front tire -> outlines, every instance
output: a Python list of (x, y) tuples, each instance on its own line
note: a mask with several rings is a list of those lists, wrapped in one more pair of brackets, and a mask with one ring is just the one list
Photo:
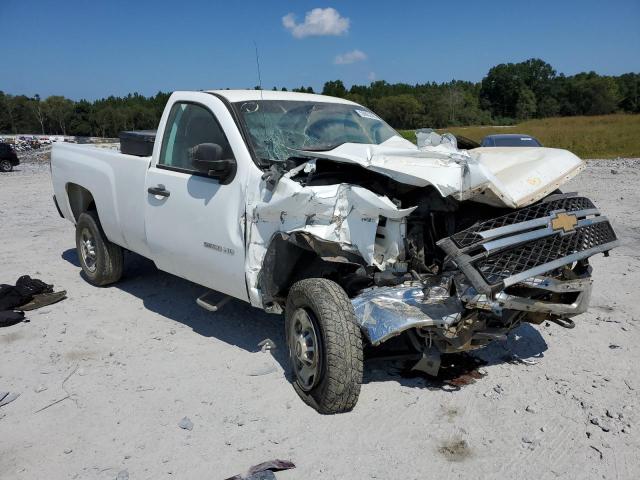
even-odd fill
[(304, 402), (323, 414), (334, 414), (349, 411), (355, 406), (359, 395), (363, 376), (363, 349), (362, 336), (350, 301), (344, 290), (336, 283), (327, 279), (313, 278), (296, 282), (290, 290), (285, 311), (286, 325), (286, 335), (295, 390)]
[(11, 161), (7, 160), (0, 160), (0, 171), (7, 173), (12, 171), (13, 167)]
[(97, 212), (92, 210), (81, 214), (76, 225), (76, 244), (78, 257), (85, 277), (90, 283), (96, 286), (104, 286), (116, 282), (121, 278), (123, 269), (123, 252), (121, 247), (108, 240), (100, 224)]

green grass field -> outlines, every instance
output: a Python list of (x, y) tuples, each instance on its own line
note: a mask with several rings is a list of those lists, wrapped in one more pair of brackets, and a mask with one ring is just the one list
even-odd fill
[[(448, 132), (467, 137), (480, 142), (484, 136), (497, 133), (519, 133), (532, 135), (540, 140), (544, 146), (566, 149), (585, 159), (627, 157), (640, 157), (640, 115), (622, 114), (594, 116), (561, 117), (531, 120), (509, 127), (484, 126), (454, 127), (437, 130), (441, 133)], [(406, 138), (415, 142), (414, 130), (403, 130), (399, 132)]]

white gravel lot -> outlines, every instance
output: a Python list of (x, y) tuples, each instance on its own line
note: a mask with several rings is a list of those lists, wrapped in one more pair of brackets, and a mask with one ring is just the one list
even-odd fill
[[(591, 161), (587, 170), (563, 190), (577, 190), (590, 197), (612, 220), (623, 243), (609, 258), (594, 257), (594, 292), (591, 311), (576, 318), (577, 328), (568, 331), (556, 325), (522, 326), (503, 343), (476, 354), (487, 361), (485, 376), (455, 391), (446, 391), (420, 378), (407, 379), (396, 375), (391, 363), (369, 360), (365, 368), (365, 382), (358, 405), (351, 414), (321, 416), (300, 402), (285, 375), (286, 363), (281, 317), (264, 314), (236, 300), (214, 315), (201, 310), (194, 301), (203, 288), (158, 270), (148, 261), (129, 254), (124, 279), (117, 285), (99, 290), (82, 280), (75, 251), (73, 225), (59, 217), (53, 204), (48, 164), (26, 163), (10, 174), (0, 174), (0, 283), (14, 283), (20, 275), (29, 274), (68, 291), (68, 300), (30, 313), (28, 322), (0, 329), (0, 390), (21, 393), (17, 400), (0, 408), (0, 478), (5, 479), (113, 479), (126, 470), (130, 479), (223, 479), (273, 457), (293, 460), (298, 468), (276, 474), (280, 480), (294, 479), (555, 478), (640, 478), (640, 308), (638, 301), (640, 253), (640, 160)], [(258, 342), (269, 337), (279, 346), (273, 354), (260, 352)], [(185, 415), (195, 424), (192, 431), (180, 429), (178, 424)], [(513, 361), (513, 354), (531, 360), (530, 364)], [(39, 409), (67, 397), (39, 413)]]

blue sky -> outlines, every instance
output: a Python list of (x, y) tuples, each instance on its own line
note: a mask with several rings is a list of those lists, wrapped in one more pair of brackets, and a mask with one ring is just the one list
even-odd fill
[(0, 90), (15, 94), (64, 95), (73, 99), (121, 95), (136, 91), (147, 95), (163, 90), (254, 87), (257, 83), (254, 39), (259, 49), (264, 87), (311, 85), (318, 91), (325, 81), (340, 78), (347, 84), (367, 84), (373, 79), (411, 83), (457, 79), (479, 81), (492, 65), (538, 57), (547, 61), (559, 72), (567, 74), (593, 70), (605, 75), (640, 71), (640, 0), (611, 0), (463, 1), (451, 2), (423, 0), (353, 2), (312, 0), (173, 1), (119, 0), (0, 0), (0, 21), (3, 45), (0, 57)]

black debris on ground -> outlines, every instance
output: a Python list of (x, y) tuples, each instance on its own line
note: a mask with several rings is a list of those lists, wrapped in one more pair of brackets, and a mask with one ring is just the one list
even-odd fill
[(54, 292), (53, 285), (48, 284), (38, 279), (31, 278), (28, 274), (19, 278), (15, 285), (0, 284), (0, 327), (10, 326), (25, 320), (24, 311), (34, 310), (38, 308), (56, 303), (66, 298), (66, 291), (62, 291)]
[(466, 385), (474, 383), (477, 380), (483, 378), (486, 374), (479, 371), (479, 369), (488, 363), (466, 353), (461, 353), (457, 354), (443, 354), (441, 357), (441, 364), (437, 375), (433, 376), (418, 370), (410, 370), (415, 362), (407, 364), (399, 373), (403, 378), (424, 378), (427, 389), (439, 389), (449, 391), (455, 391)]
[(17, 398), (18, 398), (20, 394), (19, 393), (1, 392), (0, 393), (0, 407), (1, 407), (8, 404), (12, 402)]

